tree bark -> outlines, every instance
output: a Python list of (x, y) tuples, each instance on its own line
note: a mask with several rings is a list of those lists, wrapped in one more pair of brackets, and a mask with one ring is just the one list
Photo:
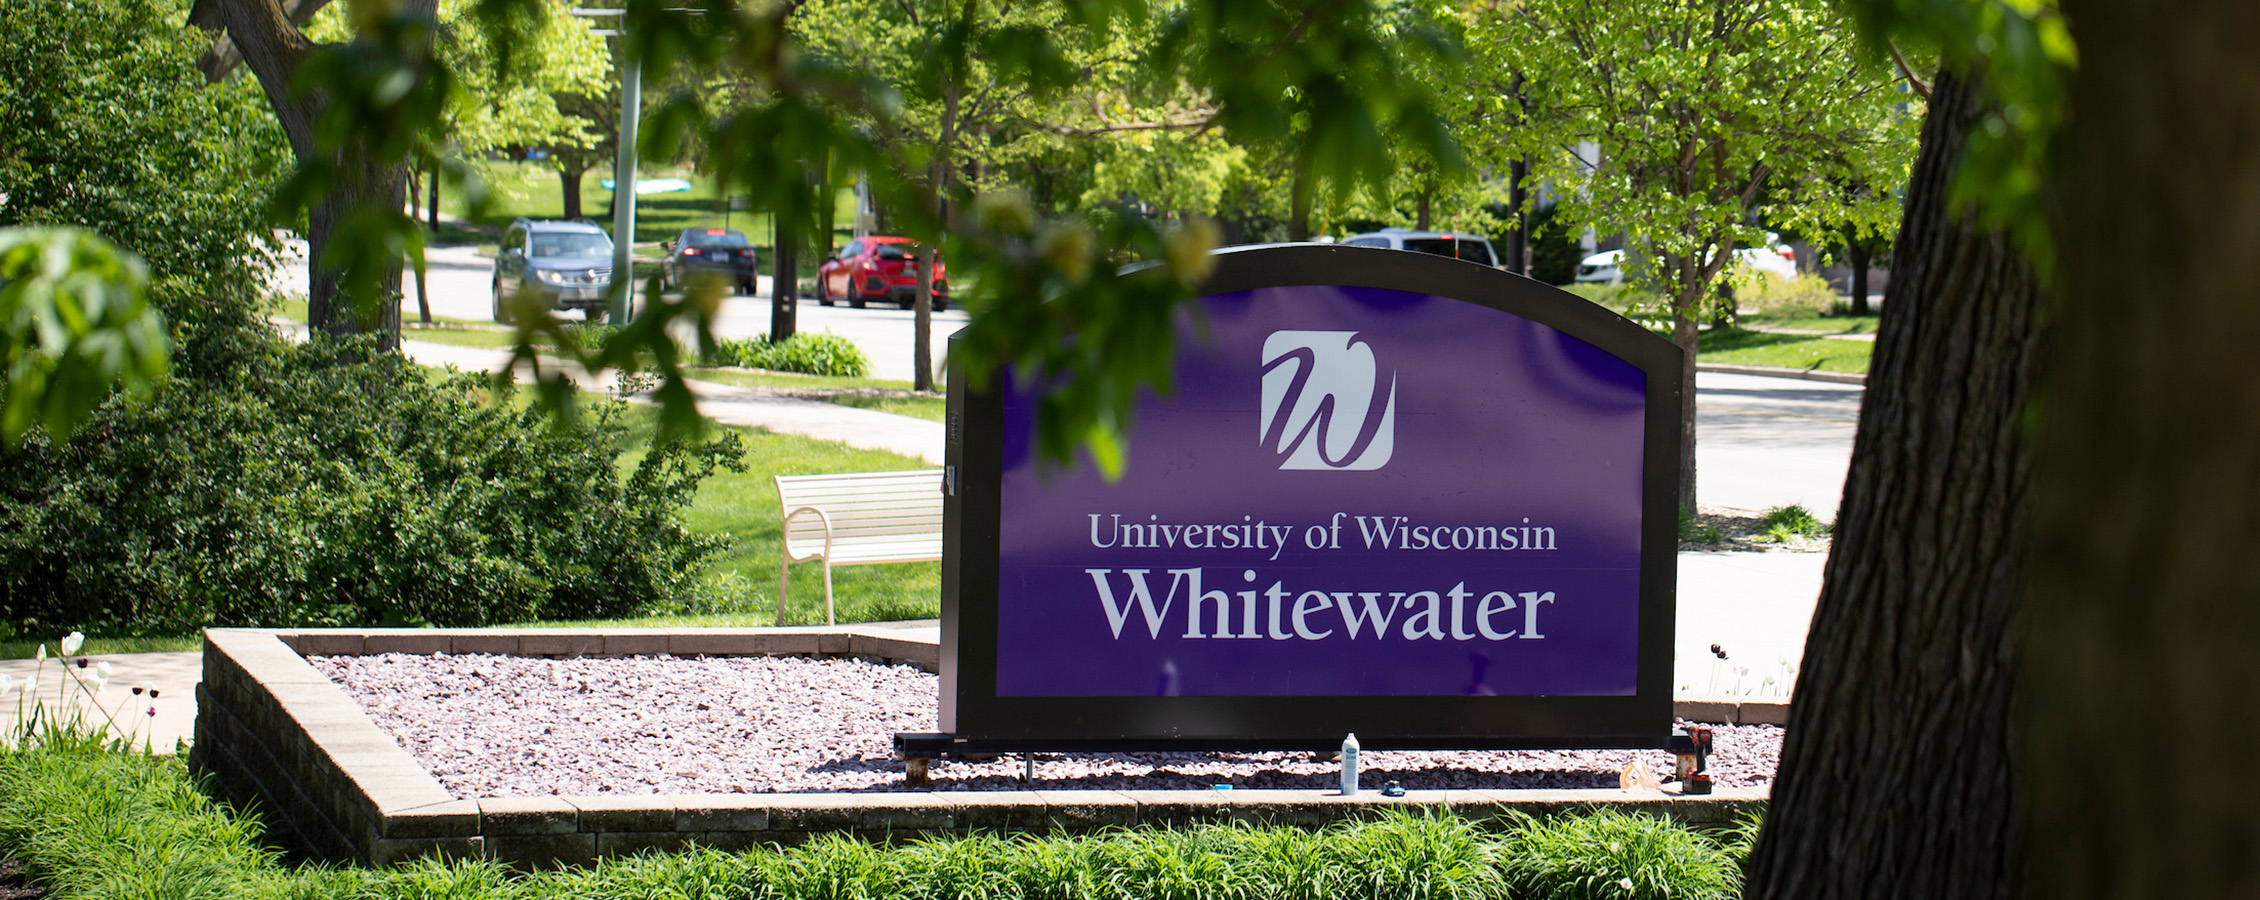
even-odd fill
[(561, 184), (561, 195), (563, 199), (563, 218), (570, 220), (581, 218), (583, 214), (580, 193), (580, 185), (585, 170), (569, 167), (561, 167), (559, 173)]
[(2260, 268), (2260, 53), (2260, 7), (2247, 0), (2201, 0), (2160, 11), (2123, 0), (2068, 0), (2062, 5), (2080, 50), (2062, 184), (2060, 345), (2050, 373), (2037, 474), (2027, 781), (2034, 786), (2029, 875), (2034, 895), (2061, 899), (2260, 896), (2260, 791), (2248, 764), (2260, 732), (2252, 691), (2260, 682), (2260, 461), (2260, 386), (2249, 325)]
[(1942, 73), (1936, 83), (1900, 229), (1900, 268), (1888, 289), (1834, 544), (1810, 630), (1766, 823), (1750, 863), (1750, 900), (1832, 900), (1836, 898), (2010, 898), (2018, 889), (2020, 782), (2012, 771), (2031, 451), (2022, 425), (2042, 356), (2036, 275), (2001, 233), (1979, 229), (1949, 207), (1947, 190), (1969, 132), (1983, 113), (1974, 81)]
[(1526, 158), (1518, 158), (1510, 163), (1510, 202), (1514, 211), (1514, 224), (1507, 250), (1509, 271), (1526, 277), (1530, 276), (1531, 263), (1527, 185), (1526, 180), (1528, 165)]
[(1697, 508), (1696, 443), (1697, 439), (1697, 393), (1696, 386), (1699, 338), (1698, 324), (1693, 317), (1696, 313), (1692, 305), (1675, 304), (1673, 319), (1673, 342), (1682, 352), (1681, 373), (1684, 389), (1680, 398), (1679, 420), (1681, 443), (1679, 465), (1680, 477), (1678, 504), (1684, 515), (1692, 516)]
[(440, 227), (441, 172), (438, 160), (434, 159), (429, 186), (428, 223), (430, 230), (436, 233)]
[(930, 183), (934, 188), (936, 206), (934, 221), (943, 229), (928, 246), (918, 253), (914, 268), (918, 282), (914, 290), (914, 370), (913, 389), (920, 391), (935, 390), (934, 370), (931, 347), (932, 317), (932, 284), (947, 227), (948, 191), (954, 170), (953, 153), (959, 105), (958, 85), (952, 82), (945, 85), (942, 124), (935, 155), (930, 164)]
[[(334, 151), (338, 177), (327, 196), (309, 210), (309, 316), (315, 326), (337, 334), (379, 331), (382, 349), (396, 349), (399, 340), (401, 271), (396, 263), (374, 277), (375, 294), (357, 311), (340, 294), (342, 272), (330, 240), (340, 220), (360, 203), (397, 212), (407, 203), (405, 188), (410, 165), (405, 161), (380, 165), (368, 159), (363, 147), (324, 152), (315, 139), (315, 121), (327, 97), (320, 91), (296, 91), (292, 82), (301, 64), (318, 48), (299, 28), (327, 0), (293, 0), (289, 13), (276, 0), (195, 0), (188, 17), (190, 25), (224, 33), (225, 48), (217, 44), (204, 60), (207, 78), (218, 79), (239, 58), (256, 76), (300, 164)], [(437, 0), (401, 0), (403, 13), (435, 18)]]
[(380, 351), (389, 352), (398, 348), (401, 320), (402, 268), (397, 261), (363, 277), (371, 284), (372, 296), (349, 298), (342, 287), (348, 282), (346, 268), (357, 254), (339, 253), (332, 239), (341, 221), (359, 207), (397, 210), (404, 204), (408, 164), (364, 164), (342, 167), (345, 177), (332, 184), (322, 200), (309, 210), (309, 323), (339, 337), (376, 332)]
[(772, 343), (781, 343), (791, 337), (797, 328), (797, 268), (800, 238), (796, 230), (786, 226), (784, 216), (772, 216), (773, 227), (772, 256), (772, 289), (770, 293), (772, 308), (770, 339)]
[(1872, 314), (1869, 299), (1869, 270), (1872, 264), (1874, 255), (1860, 238), (1855, 228), (1848, 226), (1844, 230), (1847, 239), (1846, 258), (1851, 269), (1848, 280), (1848, 290), (1850, 294), (1850, 314), (1857, 316), (1864, 316)]

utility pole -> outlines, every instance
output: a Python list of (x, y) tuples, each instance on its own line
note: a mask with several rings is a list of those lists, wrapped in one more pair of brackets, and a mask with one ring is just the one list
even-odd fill
[[(632, 245), (635, 231), (637, 137), (640, 118), (640, 60), (621, 52), (620, 44), (614, 44), (616, 54), (625, 57), (621, 62), (622, 77), (620, 126), (613, 184), (613, 267), (609, 290), (608, 320), (615, 324), (625, 323), (632, 316), (634, 285)], [(591, 34), (608, 38), (625, 38), (628, 18), (625, 9), (580, 8), (569, 10), (573, 16), (597, 18), (618, 18), (620, 27), (612, 29), (592, 29)]]
[(640, 60), (630, 55), (623, 63), (622, 100), (617, 160), (614, 177), (614, 258), (609, 317), (614, 324), (626, 323), (632, 317), (634, 285), (632, 245), (635, 233), (636, 205), (637, 138), (640, 115)]

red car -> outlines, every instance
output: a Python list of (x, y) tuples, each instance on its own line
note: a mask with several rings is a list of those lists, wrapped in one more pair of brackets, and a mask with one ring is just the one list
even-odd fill
[[(906, 310), (915, 306), (918, 243), (903, 237), (869, 236), (851, 241), (834, 257), (825, 261), (818, 270), (816, 290), (819, 304), (828, 306), (843, 298), (854, 308), (864, 308), (868, 301), (893, 301)], [(938, 311), (948, 309), (946, 264), (936, 259), (933, 265), (933, 308)]]

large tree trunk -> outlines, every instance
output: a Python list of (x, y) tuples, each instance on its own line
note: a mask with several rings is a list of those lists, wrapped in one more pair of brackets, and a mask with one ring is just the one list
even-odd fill
[(2000, 233), (1980, 230), (1949, 208), (1948, 187), (1967, 134), (1982, 112), (1973, 82), (1941, 74), (1932, 98), (1900, 232), (1900, 267), (1889, 287), (1832, 552), (1809, 635), (1770, 809), (1751, 862), (1750, 900), (1832, 900), (1836, 898), (2009, 898), (2017, 886), (2019, 783), (2013, 775), (2013, 739), (2030, 454), (2022, 424), (2041, 355), (2036, 276)]
[(1846, 260), (1850, 267), (1847, 288), (1850, 294), (1850, 314), (1856, 316), (1871, 315), (1869, 272), (1874, 256), (1865, 242), (1861, 240), (1857, 229), (1847, 225), (1844, 231), (1847, 240), (1846, 249)]
[[(409, 166), (405, 162), (388, 165), (364, 165), (347, 169), (350, 176), (332, 184), (324, 199), (309, 211), (309, 318), (312, 325), (339, 336), (378, 332), (380, 351), (396, 350), (400, 339), (402, 271), (399, 261), (388, 255), (344, 252), (331, 239), (342, 219), (360, 208), (398, 211), (406, 200), (405, 190)], [(357, 282), (364, 285), (370, 293), (349, 297), (344, 287)], [(369, 270), (347, 271), (354, 266), (375, 266)]]
[[(200, 64), (208, 78), (216, 81), (239, 61), (255, 74), (300, 164), (323, 152), (338, 153), (337, 177), (325, 198), (309, 210), (309, 314), (313, 325), (338, 334), (378, 331), (383, 349), (396, 349), (399, 340), (401, 281), (400, 261), (387, 254), (343, 253), (331, 245), (339, 221), (359, 205), (398, 216), (409, 200), (405, 193), (410, 166), (406, 161), (381, 165), (366, 160), (365, 148), (323, 149), (315, 137), (315, 122), (326, 98), (320, 91), (306, 91), (294, 84), (300, 65), (319, 48), (298, 28), (328, 0), (291, 0), (289, 11), (277, 0), (194, 0), (187, 19), (190, 25), (225, 34)], [(359, 273), (372, 290), (368, 296), (350, 299), (340, 295), (344, 265), (375, 266), (379, 271)], [(438, 0), (399, 0), (398, 13), (435, 19)]]
[(797, 270), (800, 236), (795, 229), (785, 226), (785, 216), (773, 215), (772, 273), (770, 342), (781, 343), (791, 337), (797, 329)]
[(2061, 198), (2062, 299), (2035, 485), (2035, 548), (2026, 781), (2033, 786), (2029, 876), (2035, 895), (2060, 899), (2260, 897), (2260, 788), (2248, 762), (2260, 739), (2260, 563), (2260, 386), (2251, 323), (2260, 276), (2260, 58), (2260, 7), (2249, 0), (2203, 0), (2163, 10), (2120, 0), (2066, 0), (2063, 6), (2080, 49)]
[(582, 218), (582, 201), (580, 195), (580, 185), (585, 169), (564, 165), (559, 172), (563, 202), (563, 218), (570, 220)]

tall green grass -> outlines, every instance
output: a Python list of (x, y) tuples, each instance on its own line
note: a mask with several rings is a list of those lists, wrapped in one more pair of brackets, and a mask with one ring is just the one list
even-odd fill
[(0, 856), (12, 857), (55, 900), (90, 898), (355, 898), (361, 900), (610, 900), (617, 897), (692, 900), (1043, 900), (1446, 900), (1450, 898), (1603, 898), (1621, 900), (1736, 897), (1754, 821), (1724, 834), (1707, 834), (1649, 816), (1607, 811), (1543, 819), (1520, 816), (1477, 823), (1451, 814), (1415, 815), (1396, 811), (1374, 820), (1310, 830), (1229, 824), (1069, 835), (953, 835), (875, 843), (833, 833), (796, 848), (730, 853), (704, 850), (603, 861), (585, 868), (525, 874), (488, 862), (420, 862), (385, 870), (284, 865), (263, 839), (257, 820), (208, 799), (177, 758), (42, 748), (0, 753)]

